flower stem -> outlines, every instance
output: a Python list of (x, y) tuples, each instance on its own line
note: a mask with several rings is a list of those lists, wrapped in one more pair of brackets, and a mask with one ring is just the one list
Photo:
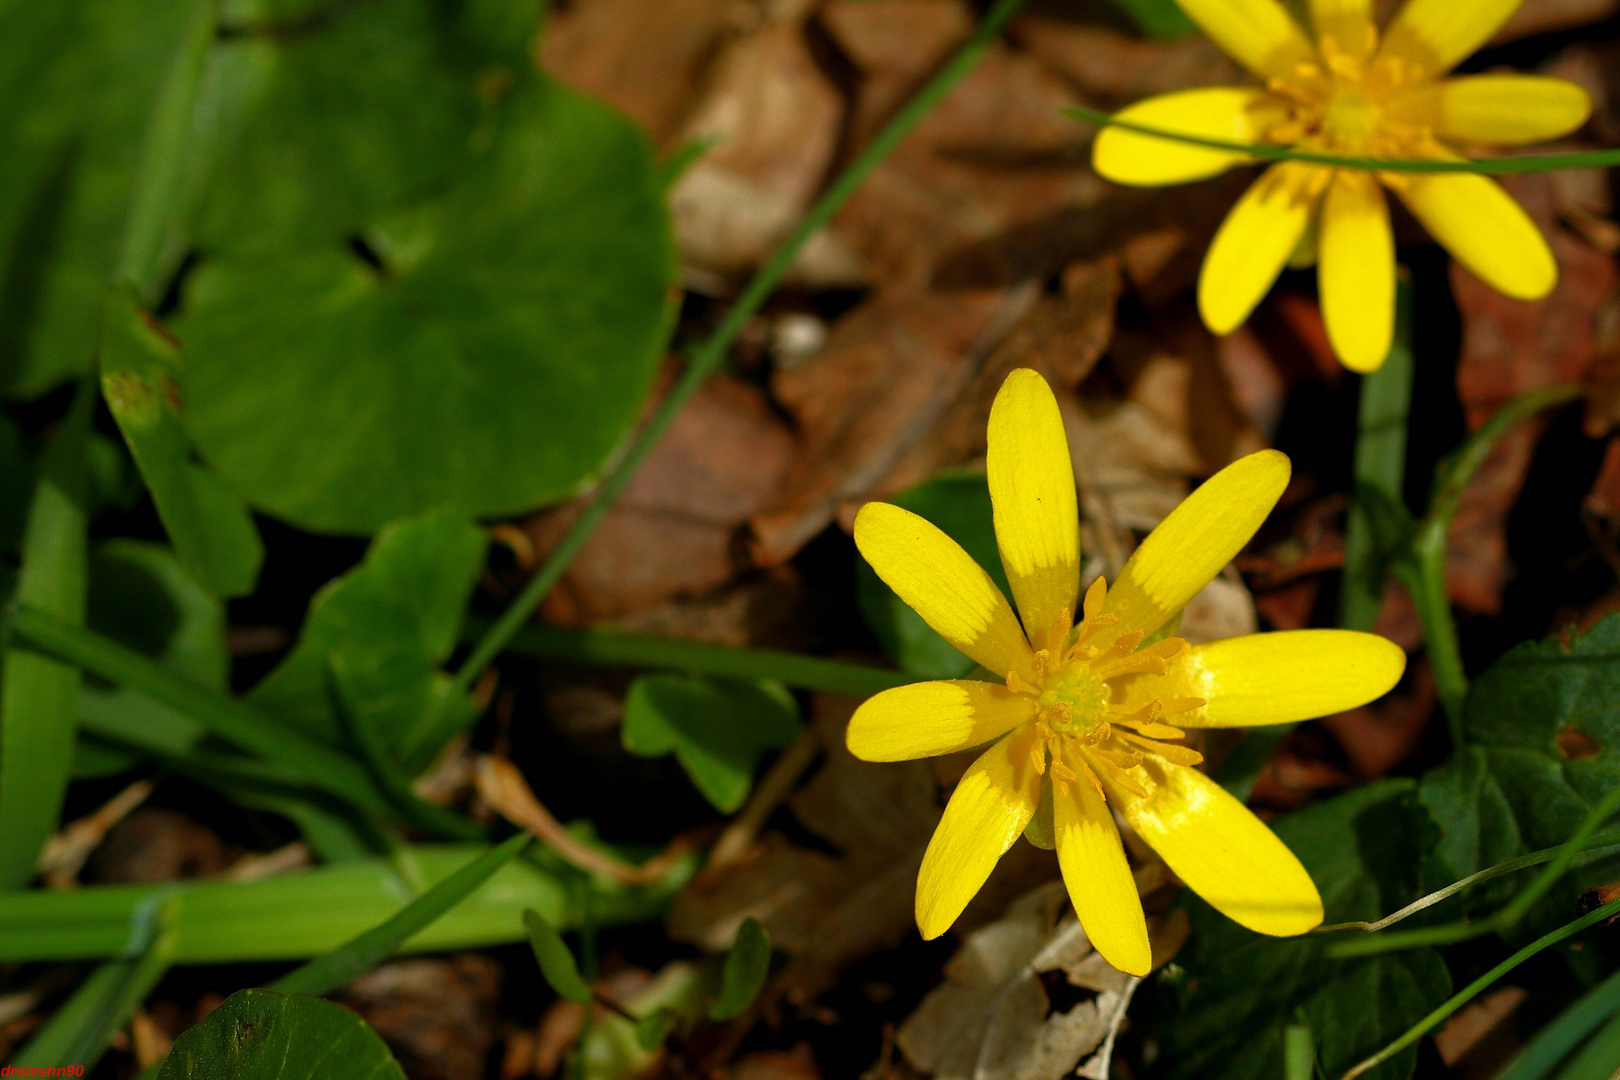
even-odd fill
[(1508, 401), (1456, 451), (1437, 466), (1429, 510), (1411, 542), (1410, 558), (1397, 568), (1398, 575), (1411, 592), (1423, 630), (1440, 700), (1445, 709), (1454, 746), (1463, 744), (1463, 705), (1468, 685), (1450, 609), (1446, 580), (1446, 552), (1450, 529), (1465, 489), (1498, 441), (1510, 431), (1543, 410), (1578, 398), (1584, 391), (1576, 384), (1560, 384), (1528, 391)]
[(1361, 383), (1354, 465), (1354, 500), (1348, 516), (1339, 623), (1343, 628), (1370, 632), (1377, 619), (1389, 557), (1387, 546), (1381, 547), (1375, 521), (1380, 505), (1402, 506), (1406, 464), (1407, 434), (1414, 366), (1412, 346), (1413, 292), (1409, 275), (1402, 272), (1397, 294), (1395, 331), (1390, 351), (1382, 367), (1364, 376)]
[(938, 72), (894, 116), (817, 201), (773, 258), (749, 283), (713, 334), (690, 356), (685, 372), (606, 478), (587, 507), (545, 563), (480, 640), (455, 675), (456, 686), (464, 693), (514, 636), (561, 577), (685, 403), (724, 360), (741, 331), (780, 284), (802, 245), (833, 217), (866, 178), (977, 64), (1007, 22), (1027, 0), (998, 0), (973, 35)]

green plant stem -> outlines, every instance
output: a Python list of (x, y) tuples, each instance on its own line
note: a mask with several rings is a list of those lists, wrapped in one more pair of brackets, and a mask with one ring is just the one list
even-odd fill
[(90, 630), (68, 624), (43, 611), (21, 604), (12, 606), (7, 623), (14, 639), (65, 663), (142, 693), (191, 717), (215, 735), (243, 749), (292, 769), (305, 783), (367, 811), (389, 813), (393, 807), (374, 784), (365, 768), (345, 755), (267, 717), (247, 705), (160, 666), (144, 656)]
[[(1555, 860), (1570, 847), (1565, 844), (1518, 856), (1467, 876), (1427, 895), (1384, 918), (1373, 922), (1361, 921), (1322, 925), (1314, 930), (1313, 934), (1329, 934), (1356, 931), (1372, 933), (1383, 930), (1468, 888), (1516, 871)], [(1620, 832), (1588, 837), (1576, 846), (1575, 854), (1620, 847)]]
[(1573, 384), (1562, 384), (1524, 392), (1505, 404), (1453, 454), (1438, 465), (1428, 511), (1412, 540), (1410, 556), (1396, 571), (1411, 593), (1424, 633), (1428, 654), (1455, 747), (1463, 744), (1463, 706), (1468, 684), (1460, 653), (1446, 585), (1446, 552), (1451, 524), (1467, 486), (1498, 441), (1511, 430), (1543, 410), (1580, 398), (1583, 388)]
[(380, 964), (410, 939), (461, 903), (532, 842), (532, 837), (520, 833), (473, 859), (379, 925), (273, 982), (268, 988), (285, 994), (325, 995)]
[(1487, 918), (1472, 922), (1464, 921), (1390, 934), (1380, 934), (1336, 943), (1327, 947), (1324, 954), (1335, 959), (1383, 953), (1408, 948), (1446, 945), (1506, 930), (1523, 917), (1538, 900), (1548, 892), (1590, 842), (1594, 832), (1620, 809), (1620, 786), (1616, 786), (1592, 806), (1571, 838), (1558, 848), (1547, 866), (1509, 903)]
[(1354, 497), (1347, 523), (1339, 625), (1348, 630), (1371, 631), (1375, 623), (1381, 602), (1389, 552), (1381, 549), (1374, 523), (1375, 499), (1397, 506), (1403, 503), (1408, 425), (1414, 365), (1412, 345), (1414, 302), (1409, 275), (1402, 273), (1397, 295), (1395, 330), (1391, 349), (1382, 367), (1362, 377), (1354, 458)]
[(1122, 119), (1112, 114), (1079, 106), (1064, 109), (1066, 115), (1102, 126), (1112, 126), (1168, 141), (1239, 153), (1260, 162), (1299, 161), (1339, 167), (1376, 171), (1410, 173), (1469, 173), (1489, 175), (1506, 175), (1571, 169), (1602, 168), (1620, 165), (1620, 149), (1534, 155), (1482, 160), (1431, 160), (1391, 159), (1335, 155), (1278, 146), (1247, 144), (1186, 134)]
[(1342, 1080), (1354, 1080), (1415, 1042), (1450, 1016), (1459, 1008), (1497, 980), (1531, 957), (1603, 920), (1620, 913), (1620, 898), (1608, 903), (1525, 946), (1472, 982), (1379, 1052), (1354, 1066), (1343, 1074)]
[(773, 258), (749, 283), (712, 335), (690, 356), (686, 369), (648, 423), (641, 429), (568, 533), (535, 575), (478, 642), (455, 675), (457, 689), (466, 692), (524, 624), (567, 569), (674, 418), (700, 385), (721, 365), (739, 334), (781, 283), (803, 244), (832, 218), (873, 170), (904, 140), (924, 117), (975, 67), (1005, 25), (1027, 0), (997, 0), (969, 40), (892, 118), (815, 203)]
[[(791, 687), (864, 697), (914, 680), (901, 673), (873, 666), (824, 659), (779, 650), (744, 648), (651, 635), (636, 634), (603, 629), (570, 630), (532, 622), (520, 628), (505, 648), (512, 653), (602, 667), (642, 667), (732, 678), (773, 679)], [(468, 635), (478, 634), (489, 624), (471, 622)]]

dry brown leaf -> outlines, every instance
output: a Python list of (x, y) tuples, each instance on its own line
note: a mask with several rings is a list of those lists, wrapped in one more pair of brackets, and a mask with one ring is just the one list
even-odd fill
[[(684, 260), (710, 272), (734, 277), (761, 264), (791, 232), (825, 178), (838, 142), (844, 111), (843, 99), (811, 56), (801, 22), (776, 22), (727, 44), (711, 68), (705, 91), (682, 130), (681, 141), (710, 141), (714, 146), (679, 179), (669, 196), (675, 231)], [(794, 277), (799, 284), (820, 288), (857, 285), (863, 281), (859, 258), (834, 235), (824, 230), (813, 237), (797, 258)]]
[[(707, 380), (677, 417), (541, 609), (547, 620), (570, 626), (625, 615), (677, 595), (702, 593), (730, 582), (739, 566), (734, 552), (737, 528), (775, 497), (794, 450), (794, 438), (755, 387), (723, 374)], [(532, 517), (524, 526), (540, 557), (559, 542), (586, 505), (583, 500)]]
[(664, 144), (675, 134), (697, 90), (704, 69), (721, 40), (736, 25), (742, 0), (576, 0), (549, 17), (540, 42), (540, 65), (566, 84), (606, 99), (648, 130), (657, 143)]
[[(832, 521), (842, 501), (862, 498), (892, 472), (905, 455), (946, 414), (1009, 327), (1008, 295), (1002, 290), (949, 294), (900, 291), (882, 293), (835, 324), (826, 347), (811, 362), (773, 376), (774, 397), (797, 423), (800, 449), (777, 502), (752, 519), (753, 553), (765, 565), (782, 564)], [(1034, 299), (1026, 294), (1023, 307)]]
[(1610, 17), (1620, 12), (1620, 0), (1526, 0), (1491, 41), (1491, 45), (1500, 44), (1533, 36), (1584, 26)]
[(1245, 82), (1243, 70), (1207, 38), (1196, 36), (1174, 41), (1146, 40), (1107, 27), (1080, 23), (1038, 15), (1022, 15), (1008, 28), (1011, 39), (1102, 107), (1111, 109), (1154, 95), (1192, 87)]
[[(1452, 267), (1453, 290), (1463, 317), (1463, 347), (1456, 378), (1469, 429), (1477, 429), (1508, 399), (1527, 390), (1586, 378), (1593, 361), (1594, 328), (1599, 310), (1616, 287), (1615, 262), (1557, 224), (1554, 186), (1543, 176), (1503, 177), (1506, 185), (1546, 233), (1560, 265), (1556, 291), (1543, 301), (1527, 302), (1506, 299), (1459, 266)], [(1452, 596), (1461, 606), (1483, 613), (1497, 613), (1508, 574), (1505, 525), (1526, 476), (1545, 421), (1537, 420), (1521, 426), (1498, 442), (1464, 494), (1450, 532), (1446, 579)]]
[(850, 127), (850, 138), (858, 145), (870, 137), (945, 58), (973, 32), (974, 14), (963, 0), (828, 0), (818, 15), (830, 38), (862, 74)]
[[(912, 1064), (942, 1080), (1057, 1080), (1080, 1067), (1079, 1076), (1106, 1079), (1114, 1039), (1139, 980), (1116, 970), (1094, 951), (1074, 915), (1058, 919), (1068, 900), (1062, 882), (1051, 882), (1032, 891), (1013, 903), (1001, 919), (971, 933), (944, 969), (945, 982), (932, 991), (898, 1031), (897, 1043)], [(1069, 985), (1095, 994), (1065, 1011), (1055, 1010), (1041, 979), (1043, 973), (1060, 971)]]
[(422, 1080), (481, 1080), (486, 1058), (494, 1042), (502, 968), (492, 957), (471, 953), (441, 958), (421, 958), (391, 961), (353, 981), (341, 991), (336, 999), (359, 1014), (384, 1037), (410, 1076)]

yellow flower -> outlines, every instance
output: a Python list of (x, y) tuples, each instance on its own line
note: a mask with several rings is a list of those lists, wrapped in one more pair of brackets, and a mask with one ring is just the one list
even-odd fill
[(1401, 648), (1372, 634), (1333, 630), (1264, 633), (1197, 645), (1160, 634), (1249, 540), (1280, 496), (1291, 472), (1286, 455), (1266, 450), (1243, 458), (1204, 483), (1148, 536), (1109, 589), (1100, 578), (1086, 591), (1079, 626), (1073, 620), (1081, 577), (1076, 486), (1057, 400), (1040, 374), (1021, 368), (1007, 377), (989, 418), (987, 468), (998, 547), (1023, 624), (987, 573), (958, 545), (926, 520), (891, 504), (868, 503), (855, 518), (855, 543), (879, 576), (939, 634), (1005, 682), (958, 680), (911, 684), (872, 696), (851, 717), (848, 748), (865, 761), (897, 761), (951, 753), (995, 740), (959, 781), (925, 855), (917, 882), (916, 917), (924, 938), (936, 938), (951, 925), (1034, 816), (1049, 783), (1052, 832), (1064, 879), (1084, 929), (1101, 954), (1122, 971), (1145, 975), (1151, 962), (1145, 919), (1109, 803), (1187, 885), (1234, 921), (1264, 934), (1295, 936), (1321, 923), (1320, 894), (1294, 855), (1240, 802), (1195, 768), (1201, 755), (1180, 744), (1184, 730), (1286, 723), (1349, 709), (1382, 695), (1398, 681), (1406, 660)]
[[(1516, 74), (1440, 77), (1494, 34), (1523, 0), (1409, 0), (1380, 38), (1370, 12), (1371, 0), (1309, 0), (1315, 44), (1277, 0), (1177, 0), (1215, 43), (1263, 81), (1263, 86), (1204, 88), (1151, 97), (1120, 112), (1119, 117), (1163, 130), (1245, 144), (1287, 145), (1340, 156), (1457, 159), (1462, 145), (1524, 145), (1563, 136), (1584, 124), (1592, 104), (1582, 87), (1562, 79)], [(1319, 261), (1318, 279), (1328, 336), (1342, 364), (1366, 372), (1381, 366), (1392, 340), (1395, 285), (1394, 247), (1386, 199), (1371, 172), (1284, 161), (1269, 168), (1234, 207), (1216, 235), (1203, 264), (1198, 299), (1203, 319), (1215, 333), (1229, 333), (1244, 321), (1284, 267)], [(1556, 263), (1537, 227), (1511, 197), (1490, 178), (1467, 173), (1380, 173), (1376, 179), (1396, 193), (1439, 243), (1475, 275), (1509, 297), (1530, 300), (1545, 296), (1556, 284)], [(1098, 174), (1122, 184), (1154, 186), (1204, 179), (1253, 160), (1245, 155), (1154, 138), (1119, 128), (1107, 128), (1097, 137), (1092, 158)]]

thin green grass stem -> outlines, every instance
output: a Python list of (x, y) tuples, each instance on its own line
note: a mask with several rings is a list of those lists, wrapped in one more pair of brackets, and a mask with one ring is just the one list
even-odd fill
[(1395, 331), (1390, 352), (1381, 368), (1362, 376), (1353, 472), (1354, 498), (1348, 517), (1339, 624), (1347, 630), (1372, 631), (1379, 611), (1390, 552), (1380, 543), (1375, 521), (1381, 506), (1403, 506), (1407, 440), (1414, 365), (1412, 343), (1414, 300), (1409, 274), (1402, 273), (1397, 295)]
[(1470, 173), (1488, 175), (1505, 175), (1573, 169), (1602, 168), (1620, 165), (1620, 149), (1530, 155), (1493, 159), (1425, 160), (1376, 158), (1327, 154), (1279, 146), (1247, 144), (1180, 133), (1119, 118), (1113, 114), (1072, 105), (1064, 110), (1067, 115), (1102, 126), (1113, 126), (1163, 140), (1242, 154), (1258, 162), (1299, 161), (1338, 167), (1375, 171), (1406, 173)]
[[(1610, 838), (1594, 841), (1593, 833), (1620, 809), (1620, 785), (1592, 806), (1571, 838), (1558, 848), (1546, 867), (1509, 903), (1487, 918), (1474, 921), (1462, 921), (1397, 933), (1381, 934), (1334, 943), (1325, 949), (1325, 955), (1335, 959), (1378, 954), (1410, 948), (1443, 946), (1506, 930), (1519, 921), (1553, 886), (1583, 851), (1609, 844)], [(1486, 879), (1478, 874), (1463, 880), (1459, 887)]]
[[(1497, 1080), (1542, 1080), (1591, 1033), (1620, 1012), (1620, 971), (1616, 971), (1577, 1001), (1539, 1031), (1533, 1040), (1516, 1055), (1501, 1072)], [(1620, 1059), (1620, 1053), (1610, 1059), (1611, 1069)]]
[[(506, 646), (507, 651), (543, 659), (566, 661), (591, 666), (663, 669), (695, 674), (744, 679), (771, 678), (793, 688), (866, 696), (915, 680), (901, 673), (864, 664), (848, 663), (777, 650), (746, 648), (604, 629), (569, 630), (535, 622), (521, 627)], [(483, 632), (488, 623), (471, 622), (468, 636)]]
[(998, 0), (971, 37), (941, 69), (901, 108), (817, 201), (773, 258), (749, 283), (712, 335), (689, 356), (686, 370), (598, 488), (589, 505), (543, 565), (478, 642), (455, 675), (456, 687), (465, 693), (531, 616), (577, 555), (674, 418), (698, 388), (723, 362), (740, 333), (782, 282), (802, 246), (837, 213), (870, 174), (904, 140), (924, 117), (977, 65), (1003, 27), (1027, 0)]
[(1520, 964), (1546, 949), (1567, 939), (1597, 923), (1620, 913), (1620, 899), (1616, 899), (1525, 946), (1472, 982), (1383, 1049), (1345, 1072), (1340, 1080), (1354, 1080), (1414, 1043), (1448, 1018), (1458, 1009)]

